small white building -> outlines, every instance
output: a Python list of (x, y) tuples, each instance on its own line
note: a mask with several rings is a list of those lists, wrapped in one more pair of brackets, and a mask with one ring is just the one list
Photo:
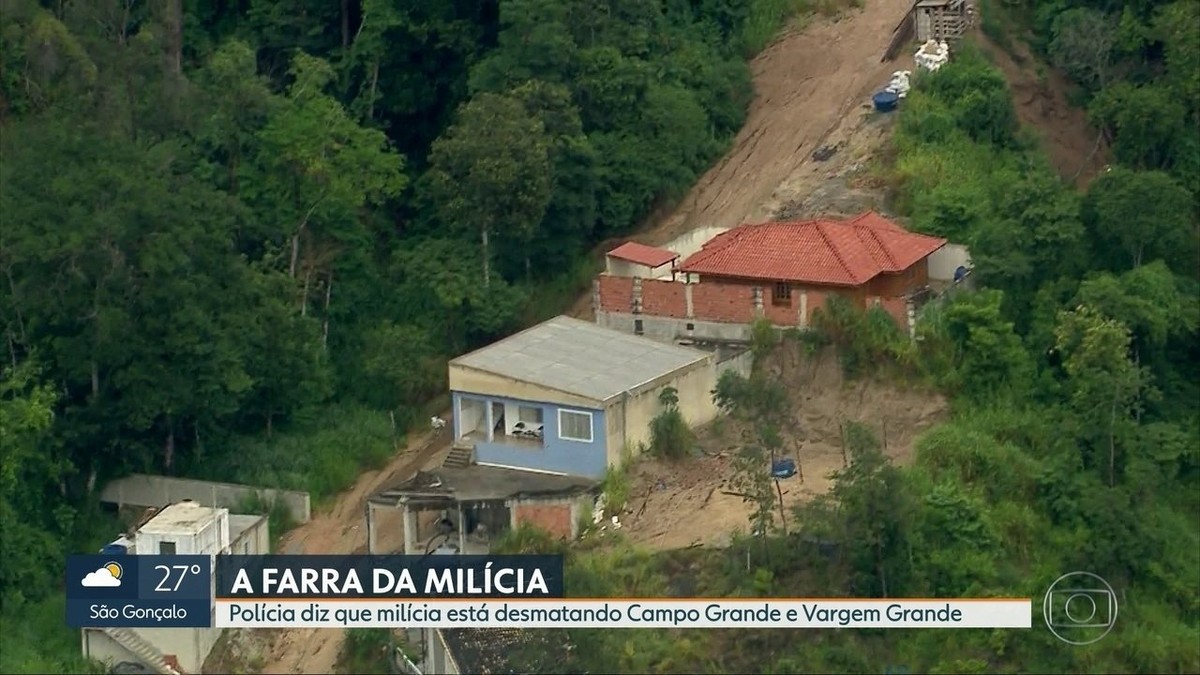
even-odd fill
[(612, 275), (650, 279), (673, 279), (675, 263), (679, 258), (679, 254), (670, 250), (648, 246), (634, 242), (628, 242), (606, 253), (606, 272)]
[[(264, 515), (231, 515), (227, 509), (208, 507), (192, 501), (182, 501), (167, 506), (156, 513), (130, 536), (120, 537), (102, 551), (108, 553), (123, 552), (132, 555), (220, 555), (226, 554), (253, 555), (269, 553), (268, 517)], [(151, 672), (168, 675), (202, 672), (202, 665), (223, 630), (219, 628), (176, 628), (82, 628), (82, 650), (84, 656), (104, 663), (115, 672)]]

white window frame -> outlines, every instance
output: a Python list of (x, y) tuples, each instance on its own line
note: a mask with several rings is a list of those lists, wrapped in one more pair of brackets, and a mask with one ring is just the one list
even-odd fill
[[(559, 408), (557, 412), (558, 430), (558, 437), (562, 440), (583, 443), (593, 443), (595, 438), (594, 421), (593, 413), (586, 411)], [(588, 420), (588, 439), (576, 438), (564, 435), (563, 414), (565, 413), (586, 416)]]

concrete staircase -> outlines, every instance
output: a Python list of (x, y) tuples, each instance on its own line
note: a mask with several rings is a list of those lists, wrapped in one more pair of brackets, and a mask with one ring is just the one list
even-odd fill
[(109, 637), (133, 654), (146, 665), (152, 668), (160, 675), (183, 675), (179, 671), (172, 667), (161, 652), (135, 633), (126, 629), (114, 628), (103, 628), (102, 631)]
[(443, 468), (459, 469), (468, 467), (473, 463), (474, 457), (474, 445), (469, 443), (455, 442), (442, 465)]

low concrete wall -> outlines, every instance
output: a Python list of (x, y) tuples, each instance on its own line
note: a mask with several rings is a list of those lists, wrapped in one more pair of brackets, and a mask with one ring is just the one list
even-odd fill
[(235, 510), (246, 501), (256, 498), (268, 504), (280, 502), (286, 507), (292, 519), (299, 523), (307, 523), (311, 518), (311, 507), (309, 494), (305, 492), (281, 490), (215, 482), (138, 474), (108, 482), (100, 494), (101, 501), (121, 506), (128, 505), (147, 507), (161, 507), (178, 501), (191, 500), (203, 505)]
[(971, 268), (971, 258), (968, 250), (964, 245), (948, 243), (927, 258), (928, 278), (932, 280), (943, 281), (953, 280), (955, 270), (960, 266)]
[(679, 254), (681, 261), (700, 250), (704, 245), (714, 237), (730, 229), (725, 227), (710, 226), (689, 232), (675, 239), (661, 247)]
[[(632, 334), (636, 333), (635, 322), (641, 320), (642, 335), (647, 338), (672, 344), (681, 339), (710, 340), (729, 342), (749, 342), (751, 337), (751, 324), (729, 323), (691, 319), (680, 319), (642, 314), (623, 313), (600, 310), (596, 312), (596, 323), (601, 326)], [(692, 329), (688, 330), (690, 324)]]
[(753, 352), (747, 349), (741, 353), (717, 363), (716, 367), (718, 380), (723, 373), (727, 371), (732, 371), (744, 377), (749, 377), (752, 369), (754, 357)]

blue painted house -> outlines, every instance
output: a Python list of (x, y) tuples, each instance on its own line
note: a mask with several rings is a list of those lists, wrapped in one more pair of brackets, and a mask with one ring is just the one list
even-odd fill
[(599, 478), (628, 451), (649, 444), (649, 424), (662, 408), (657, 396), (667, 386), (675, 389), (684, 418), (693, 426), (712, 420), (717, 411), (710, 395), (716, 381), (715, 354), (660, 342), (560, 316), (449, 362), (449, 383), (453, 401), (453, 429), (457, 447), (470, 447), (473, 463), (547, 473)]

